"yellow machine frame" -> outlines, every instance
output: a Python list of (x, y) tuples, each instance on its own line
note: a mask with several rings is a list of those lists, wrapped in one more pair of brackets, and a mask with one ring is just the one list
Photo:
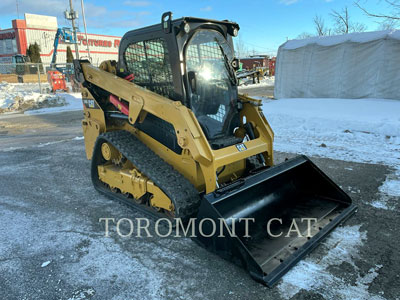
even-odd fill
[[(273, 166), (273, 132), (261, 110), (261, 101), (240, 94), (239, 99), (243, 104), (240, 117), (240, 127), (235, 134), (240, 137), (244, 137), (245, 133), (243, 127), (244, 120), (251, 120), (255, 132), (256, 138), (243, 143), (247, 151), (239, 151), (235, 145), (216, 150), (212, 150), (193, 112), (179, 101), (174, 101), (142, 88), (115, 75), (95, 67), (88, 63), (82, 63), (82, 70), (87, 81), (129, 102), (129, 123), (133, 124), (137, 121), (141, 121), (146, 117), (146, 113), (150, 113), (168, 122), (174, 126), (179, 146), (183, 149), (182, 155), (178, 155), (160, 143), (149, 136), (129, 125), (124, 128), (134, 134), (157, 154), (183, 174), (199, 189), (209, 193), (215, 190), (217, 186), (217, 170), (225, 166), (231, 166), (224, 170), (220, 176), (222, 180), (227, 174), (231, 175), (236, 171), (244, 168), (244, 162), (246, 158), (259, 154), (263, 155), (268, 166)], [(101, 133), (113, 128), (106, 128), (104, 113), (101, 109), (85, 109), (85, 119), (83, 123), (87, 155), (90, 160), (96, 138)], [(87, 89), (83, 89), (82, 94), (84, 99), (89, 99), (96, 101)], [(198, 163), (202, 176), (199, 175), (194, 163)], [(183, 160), (187, 164), (181, 164), (176, 160)], [(183, 167), (192, 163), (192, 168)]]

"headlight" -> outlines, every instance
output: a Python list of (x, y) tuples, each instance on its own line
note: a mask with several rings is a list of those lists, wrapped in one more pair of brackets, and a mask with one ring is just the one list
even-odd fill
[(184, 31), (187, 33), (189, 33), (191, 28), (190, 27), (190, 26), (187, 22), (184, 26)]
[(233, 35), (235, 38), (238, 34), (238, 29), (236, 28), (235, 27), (233, 31)]

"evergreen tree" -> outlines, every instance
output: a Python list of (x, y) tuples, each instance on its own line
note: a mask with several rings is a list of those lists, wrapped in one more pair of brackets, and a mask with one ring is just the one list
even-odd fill
[[(30, 59), (30, 62), (33, 63), (40, 64), (39, 67), (41, 73), (44, 73), (44, 71), (41, 58), (40, 56), (40, 52), (41, 50), (39, 45), (38, 45), (36, 41), (34, 44), (30, 44), (27, 50), (27, 55)], [(32, 74), (36, 74), (38, 70), (37, 71), (37, 66), (31, 66), (30, 71)]]
[(31, 62), (34, 63), (41, 63), (40, 50), (41, 52), (40, 46), (39, 46), (36, 41), (34, 44), (30, 44), (27, 50), (27, 54), (29, 57)]
[(71, 48), (69, 47), (71, 46), (67, 46), (66, 58), (66, 62), (69, 63), (73, 63), (73, 59), (74, 59)]

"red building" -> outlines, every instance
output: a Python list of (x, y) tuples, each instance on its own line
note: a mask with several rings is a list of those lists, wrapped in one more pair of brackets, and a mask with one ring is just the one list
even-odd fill
[(266, 56), (256, 56), (258, 57), (241, 58), (240, 61), (243, 65), (242, 66), (243, 69), (250, 70), (257, 67), (268, 67), (268, 57)]
[[(37, 43), (41, 49), (41, 58), (43, 63), (50, 63), (54, 51), (53, 47), (55, 35), (58, 28), (58, 23), (56, 17), (31, 14), (26, 13), (24, 19), (18, 20), (12, 20), (12, 28), (0, 30), (0, 63), (11, 63), (13, 56), (19, 54), (26, 55), (26, 51), (30, 44)], [(78, 32), (77, 35), (79, 53), (80, 57), (87, 57), (87, 44), (88, 44), (93, 64), (98, 64), (105, 60), (112, 59), (117, 59), (118, 55), (118, 49), (121, 37), (108, 35), (94, 34), (88, 34), (88, 42), (86, 42), (85, 34)], [(58, 55), (57, 60), (61, 63), (66, 61), (66, 49), (68, 44), (60, 42), (58, 49)], [(70, 45), (70, 46), (75, 57), (75, 47)]]
[(242, 68), (247, 70), (251, 70), (255, 68), (259, 68), (268, 69), (270, 73), (267, 73), (271, 76), (275, 76), (275, 67), (276, 57), (274, 57), (270, 58), (270, 57), (266, 55), (264, 56), (257, 56), (246, 58), (241, 58), (240, 61), (242, 64)]

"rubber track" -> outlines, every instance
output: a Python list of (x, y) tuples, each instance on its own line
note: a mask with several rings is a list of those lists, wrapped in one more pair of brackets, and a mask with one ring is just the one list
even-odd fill
[[(181, 174), (130, 133), (122, 130), (120, 131), (114, 131), (105, 133), (98, 136), (93, 154), (92, 163), (92, 180), (97, 189), (99, 181), (97, 166), (100, 164), (101, 151), (100, 150), (102, 142), (108, 142), (121, 152), (137, 169), (151, 180), (170, 198), (174, 205), (175, 209), (175, 218), (180, 218), (186, 220), (197, 212), (200, 202), (200, 197), (198, 192), (192, 184)], [(142, 204), (136, 204), (133, 199), (127, 199), (123, 202), (130, 202), (138, 206), (146, 206)], [(150, 210), (155, 217), (160, 217), (160, 213)], [(111, 194), (115, 197), (115, 193), (110, 192)], [(99, 191), (105, 192), (104, 188)]]

